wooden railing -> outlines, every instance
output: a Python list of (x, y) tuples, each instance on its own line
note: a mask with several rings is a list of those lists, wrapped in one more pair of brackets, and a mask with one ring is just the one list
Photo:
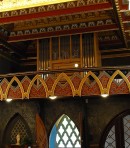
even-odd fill
[(99, 95), (106, 94), (110, 95), (117, 94), (129, 94), (130, 90), (130, 66), (125, 66), (127, 67), (106, 67), (94, 68), (70, 69), (66, 70), (44, 71), (39, 71), (20, 73), (13, 73), (2, 75), (0, 75), (0, 96), (1, 100), (9, 98), (16, 99), (43, 98), (47, 98), (50, 96), (60, 96), (64, 97), (71, 96), (84, 96)]

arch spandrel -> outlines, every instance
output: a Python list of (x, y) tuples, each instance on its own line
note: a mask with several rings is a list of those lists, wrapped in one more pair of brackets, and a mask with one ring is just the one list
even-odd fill
[(46, 84), (48, 88), (48, 90), (51, 90), (56, 78), (52, 75), (49, 75), (45, 80)]
[[(130, 84), (128, 79), (120, 70), (116, 70), (110, 78), (108, 84), (107, 85), (107, 89), (109, 92), (109, 94), (125, 94), (126, 92), (126, 94), (130, 92)], [(122, 79), (120, 83), (119, 84), (115, 82), (114, 81), (115, 77), (119, 75), (120, 77), (121, 75), (121, 79)]]
[(82, 78), (80, 74), (81, 73), (74, 73), (72, 77), (71, 76), (71, 80), (74, 86), (75, 90), (78, 90), (79, 86), (81, 82)]
[[(22, 85), (19, 79), (15, 76), (14, 76), (8, 84), (8, 85), (5, 92), (5, 99), (9, 98), (8, 97), (8, 95), (10, 92), (11, 89), (13, 91), (11, 92), (11, 96), (14, 96), (14, 94), (13, 95), (12, 93), (16, 93), (15, 92), (16, 89), (20, 94), (21, 91), (21, 97), (19, 98), (24, 98), (24, 90)], [(13, 81), (14, 82), (15, 82), (17, 83), (17, 87), (15, 88), (16, 87), (12, 88)], [(14, 98), (15, 97), (13, 97), (13, 98)]]
[(107, 85), (111, 76), (106, 72), (104, 71), (102, 71), (99, 76), (100, 77), (98, 77), (103, 87), (103, 88), (107, 88)]
[[(70, 78), (64, 73), (60, 73), (62, 74), (58, 75), (57, 79), (55, 81), (53, 86), (52, 87), (52, 95), (55, 94), (53, 95), (62, 96), (60, 95), (64, 96), (68, 96), (66, 95), (70, 96), (74, 96), (74, 93), (75, 89), (73, 84)], [(62, 86), (61, 81), (65, 80), (63, 81), (65, 81), (63, 85)]]
[(28, 88), (31, 81), (29, 77), (27, 76), (25, 76), (22, 80), (21, 82), (25, 92), (26, 92)]
[(30, 90), (29, 98), (46, 98), (46, 93), (47, 93), (43, 85), (40, 84), (38, 88), (34, 83)]
[(22, 94), (20, 87), (13, 88), (15, 87), (11, 86), (10, 87), (8, 91), (7, 97), (4, 99), (8, 98), (17, 99), (23, 99)]
[[(32, 88), (34, 90), (32, 90), (35, 94), (36, 88), (38, 90), (36, 93), (36, 96), (34, 97), (39, 97), (37, 95), (39, 95), (37, 94), (41, 92), (38, 92), (39, 91), (41, 90), (39, 89), (38, 88), (39, 86), (37, 85), (39, 85), (39, 80), (41, 84), (40, 85), (43, 85), (39, 87), (41, 87), (42, 89), (42, 90), (46, 90), (44, 91), (45, 93), (45, 97), (49, 96), (48, 95), (48, 89), (46, 84), (42, 77), (40, 75), (36, 75), (32, 80), (30, 83), (30, 85), (28, 87), (27, 94), (28, 94), (27, 98), (30, 98), (31, 93), (30, 95), (31, 91)], [(35, 82), (37, 81), (37, 83), (35, 86)], [(43, 94), (43, 93), (42, 92), (42, 94)]]
[[(103, 87), (99, 79), (93, 72), (89, 71), (82, 80), (79, 86), (80, 96), (85, 95), (89, 95), (93, 94), (94, 95), (98, 95), (102, 94), (103, 90)], [(92, 77), (94, 80), (95, 81), (90, 84), (88, 82), (89, 76), (93, 76)]]

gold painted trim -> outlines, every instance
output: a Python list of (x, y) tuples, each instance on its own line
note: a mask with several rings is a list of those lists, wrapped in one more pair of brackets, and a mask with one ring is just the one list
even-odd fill
[(23, 9), (28, 8), (41, 6), (55, 4), (67, 2), (73, 1), (77, 1), (75, 0), (12, 0), (14, 1), (10, 0), (3, 0), (1, 1), (0, 2), (0, 12), (9, 11)]
[(122, 78), (126, 83), (128, 87), (130, 93), (130, 84), (128, 79), (120, 70), (116, 70), (118, 71), (115, 71), (113, 75), (111, 76), (107, 85), (107, 90), (110, 91), (112, 82), (113, 82), (114, 78), (118, 75), (120, 75)]
[[(52, 89), (51, 94), (48, 95), (54, 95), (54, 93), (56, 86), (60, 80), (64, 78), (68, 83), (70, 86), (72, 91), (72, 95), (75, 96), (75, 88), (70, 78), (68, 78), (70, 77), (66, 75), (68, 74), (63, 73), (59, 74), (53, 85), (51, 91)], [(77, 92), (76, 91), (76, 93), (77, 93)]]
[[(12, 86), (12, 83), (15, 81), (18, 85), (16, 88), (16, 89), (19, 88), (21, 92), (21, 98), (15, 98), (15, 94), (13, 94), (15, 99), (29, 99), (32, 87), (36, 87), (40, 86), (37, 84), (36, 86), (35, 81), (39, 81), (44, 88), (45, 90), (45, 98), (47, 98), (50, 96), (51, 96), (55, 95), (55, 91), (56, 87), (60, 81), (61, 79), (65, 79), (70, 87), (71, 93), (72, 91), (72, 96), (82, 96), (82, 91), (84, 84), (84, 83), (88, 81), (89, 76), (91, 76), (95, 79), (94, 84), (97, 83), (98, 86), (100, 91), (99, 93), (100, 93), (99, 95), (103, 94), (107, 94), (109, 95), (111, 89), (112, 83), (113, 83), (116, 76), (119, 75), (122, 77), (122, 81), (125, 82), (130, 93), (130, 83), (128, 77), (129, 79), (130, 72), (126, 75), (123, 74), (120, 70), (116, 70), (113, 74), (112, 76), (108, 76), (108, 83), (107, 81), (105, 88), (103, 85), (102, 78), (100, 81), (100, 77), (101, 75), (98, 77), (91, 71), (88, 72), (83, 78), (81, 77), (81, 82), (80, 80), (79, 86), (80, 87), (76, 88), (75, 87), (72, 80), (73, 78), (68, 76), (66, 73), (60, 73), (54, 80), (54, 82), (52, 86), (49, 91), (46, 81), (40, 76), (42, 75), (37, 74), (32, 80), (28, 79), (30, 80), (28, 85), (26, 89), (26, 91), (23, 87), (23, 80), (28, 76), (24, 76), (24, 77), (21, 82), (16, 76), (12, 77), (11, 81), (6, 83), (7, 85), (7, 86), (4, 93), (2, 87), (5, 85), (1, 85), (6, 82), (6, 79), (3, 79), (0, 86), (0, 94), (1, 100), (7, 99), (8, 97), (9, 91)], [(101, 71), (103, 72), (101, 74), (106, 75), (105, 72)], [(78, 74), (77, 76), (82, 76), (79, 74)], [(92, 83), (91, 87), (93, 85)], [(62, 91), (61, 94), (62, 96)], [(86, 96), (88, 95), (87, 93)], [(95, 95), (94, 93), (93, 95)], [(52, 79), (52, 76), (51, 77)]]
[(15, 76), (14, 76), (9, 83), (7, 87), (4, 95), (4, 99), (7, 99), (8, 97), (9, 89), (11, 88), (12, 84), (14, 81), (17, 82), (18, 86), (16, 87), (19, 87), (21, 91), (22, 99), (25, 98), (24, 93), (24, 89), (19, 79)]
[(29, 98), (30, 92), (32, 87), (34, 83), (34, 82), (39, 80), (42, 84), (45, 89), (46, 97), (50, 96), (48, 94), (48, 89), (47, 85), (41, 76), (42, 75), (38, 75), (38, 73), (32, 80), (29, 85), (27, 90), (27, 94), (26, 98), (30, 99)]
[(99, 79), (93, 72), (89, 71), (82, 80), (79, 86), (79, 89), (78, 90), (80, 91), (80, 95), (81, 97), (81, 93), (83, 85), (87, 80), (88, 77), (91, 76), (92, 76), (98, 85), (101, 93), (102, 95), (104, 92), (104, 90), (102, 84)]

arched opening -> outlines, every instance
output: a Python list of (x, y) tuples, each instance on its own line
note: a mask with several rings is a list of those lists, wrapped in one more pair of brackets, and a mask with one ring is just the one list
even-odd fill
[(130, 148), (130, 110), (125, 110), (127, 111), (122, 112), (112, 119), (109, 123), (105, 129), (103, 133), (100, 141), (100, 146), (98, 147), (103, 148)]
[(57, 121), (53, 127), (51, 133), (50, 132), (49, 143), (49, 148), (81, 148), (81, 140), (79, 131), (75, 124), (67, 115), (63, 114)]
[(31, 139), (32, 141), (32, 137), (31, 132), (28, 125), (22, 116), (18, 113), (16, 113), (10, 120), (7, 125), (4, 132), (3, 139), (3, 146), (6, 145), (11, 145), (16, 144), (16, 137), (19, 133), (20, 137), (20, 145), (24, 144), (26, 140)]

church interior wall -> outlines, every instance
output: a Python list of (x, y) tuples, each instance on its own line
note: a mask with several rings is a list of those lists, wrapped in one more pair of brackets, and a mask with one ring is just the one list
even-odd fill
[(91, 145), (91, 148), (94, 144), (98, 146), (103, 131), (107, 125), (115, 116), (121, 112), (130, 108), (130, 102), (129, 95), (115, 95), (104, 99), (104, 98), (99, 97), (95, 96), (87, 97), (73, 97), (61, 99), (53, 100), (44, 99), (24, 100), (15, 100), (9, 103), (2, 101), (0, 103), (0, 145), (3, 145), (2, 141), (5, 133), (4, 133), (11, 118), (17, 113), (21, 115), (27, 123), (32, 135), (34, 143), (35, 143), (35, 117), (37, 113), (39, 114), (45, 126), (48, 138), (49, 139), (50, 134), (53, 127), (57, 120), (64, 114), (66, 114), (75, 124), (78, 128), (79, 130), (82, 134), (81, 135), (83, 139), (82, 144), (82, 146)]

